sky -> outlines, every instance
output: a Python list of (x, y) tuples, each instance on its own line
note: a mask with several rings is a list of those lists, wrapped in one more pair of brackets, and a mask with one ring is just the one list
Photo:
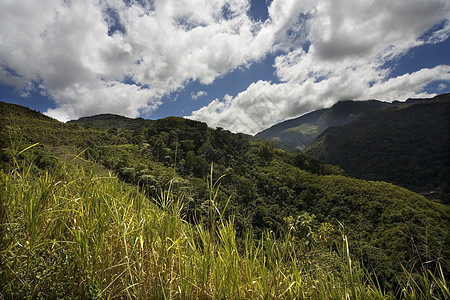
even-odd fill
[(442, 0), (169, 0), (0, 0), (0, 100), (29, 107), (64, 122), (86, 116), (105, 113), (152, 119), (180, 116), (205, 122), (211, 127), (220, 127), (235, 132), (254, 134), (277, 123), (347, 99), (358, 100), (378, 99), (388, 101), (430, 97), (450, 91), (450, 1)]

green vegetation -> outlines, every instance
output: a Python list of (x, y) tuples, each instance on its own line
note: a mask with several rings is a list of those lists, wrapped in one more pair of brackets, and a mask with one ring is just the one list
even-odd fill
[(448, 204), (450, 200), (450, 190), (449, 186), (450, 176), (450, 143), (449, 134), (450, 96), (446, 94), (435, 98), (431, 101), (421, 104), (417, 104), (404, 107), (371, 112), (344, 126), (330, 128), (313, 144), (304, 152), (319, 159), (343, 168), (347, 174), (359, 178), (370, 180), (382, 180), (402, 186), (433, 199), (437, 199)]
[[(273, 148), (270, 144), (220, 129), (213, 130), (202, 123), (175, 117), (143, 123), (134, 129), (118, 128), (103, 122), (103, 129), (93, 127), (95, 117), (90, 118), (88, 128), (73, 123), (63, 124), (28, 110), (0, 103), (0, 108), (12, 112), (0, 115), (2, 153), (0, 157), (1, 235), (1, 259), (0, 278), (1, 294), (8, 298), (33, 297), (105, 298), (110, 297), (147, 298), (314, 298), (388, 299), (395, 296), (407, 298), (427, 296), (445, 299), (449, 260), (449, 207), (432, 202), (414, 193), (387, 183), (359, 180), (346, 177), (341, 169), (300, 154), (291, 154)], [(56, 134), (65, 135), (60, 139), (47, 138)]]
[[(209, 178), (210, 195), (207, 213), (213, 222), (186, 223), (184, 214), (185, 198), (175, 198), (169, 187), (156, 198), (149, 199), (137, 189), (123, 183), (110, 174), (103, 174), (90, 164), (73, 161), (61, 165), (53, 172), (33, 176), (30, 167), (17, 167), (6, 173), (0, 171), (2, 205), (0, 213), (1, 231), (0, 251), (1, 255), (0, 288), (2, 298), (137, 298), (142, 299), (187, 298), (218, 299), (222, 298), (245, 299), (263, 298), (268, 299), (392, 299), (394, 294), (385, 292), (378, 283), (375, 275), (366, 271), (357, 261), (351, 259), (346, 234), (342, 231), (339, 249), (330, 253), (330, 241), (335, 228), (329, 223), (317, 224), (314, 216), (306, 213), (296, 218), (286, 217), (286, 232), (281, 238), (266, 230), (258, 240), (248, 231), (243, 239), (238, 241), (233, 217), (224, 218), (227, 203), (220, 203), (217, 196), (221, 178)], [(426, 273), (403, 286), (399, 294), (409, 299), (411, 295), (434, 297), (448, 297), (448, 289), (442, 271), (436, 275)]]

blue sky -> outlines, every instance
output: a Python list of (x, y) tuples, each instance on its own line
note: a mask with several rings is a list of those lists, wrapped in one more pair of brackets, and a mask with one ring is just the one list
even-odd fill
[(206, 122), (211, 127), (219, 126), (235, 132), (256, 133), (280, 121), (298, 116), (318, 108), (327, 107), (342, 99), (368, 100), (373, 98), (389, 101), (406, 99), (410, 97), (429, 97), (450, 91), (450, 3), (446, 0), (371, 1), (359, 0), (275, 0), (271, 1), (259, 0), (135, 0), (79, 1), (45, 0), (32, 3), (24, 0), (0, 1), (0, 100), (24, 105), (63, 121), (101, 113), (110, 113), (154, 119), (175, 115)]

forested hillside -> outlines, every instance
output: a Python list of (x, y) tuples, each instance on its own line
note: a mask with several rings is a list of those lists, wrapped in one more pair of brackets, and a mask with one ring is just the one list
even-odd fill
[(344, 126), (330, 128), (321, 135), (313, 145), (306, 149), (305, 153), (332, 164), (338, 165), (344, 169), (346, 173), (352, 176), (369, 180), (381, 180), (390, 182), (439, 200), (449, 203), (450, 159), (450, 117), (450, 93), (433, 98), (433, 100), (408, 106), (375, 111), (367, 113), (356, 120)]
[[(174, 117), (153, 121), (125, 119), (114, 116), (99, 116), (68, 124), (61, 123), (19, 106), (0, 103), (1, 149), (0, 165), (2, 174), (10, 174), (11, 170), (38, 176), (55, 176), (55, 185), (77, 183), (77, 179), (64, 178), (64, 173), (58, 173), (68, 163), (76, 162), (81, 174), (92, 172), (116, 174), (121, 181), (134, 186), (149, 199), (161, 199), (168, 190), (174, 199), (181, 199), (180, 217), (190, 224), (204, 223), (209, 228), (215, 228), (219, 215), (232, 220), (238, 245), (250, 234), (255, 240), (262, 239), (268, 234), (275, 239), (283, 239), (294, 230), (304, 253), (342, 253), (342, 236), (338, 230), (343, 228), (349, 237), (350, 253), (371, 272), (375, 272), (381, 286), (396, 293), (404, 277), (402, 266), (411, 272), (422, 271), (423, 266), (436, 273), (442, 265), (444, 274), (448, 275), (450, 228), (450, 207), (431, 201), (410, 191), (388, 183), (368, 181), (346, 177), (342, 169), (301, 154), (293, 154), (276, 149), (269, 143), (219, 129), (213, 130), (204, 123)], [(2, 241), (2, 260), (7, 256), (11, 261), (1, 263), (13, 266), (16, 262), (10, 255), (14, 248), (14, 239), (10, 236)], [(2, 223), (9, 217), (10, 203), (2, 207)], [(8, 196), (8, 182), (12, 182), (4, 176), (2, 180), (2, 193)], [(89, 202), (90, 196), (82, 192), (79, 198)], [(2, 273), (3, 279), (12, 278), (10, 273)], [(159, 207), (164, 209), (166, 203), (159, 201)], [(213, 219), (211, 209), (217, 213)], [(245, 247), (237, 246), (240, 252)], [(95, 128), (99, 121), (102, 125)]]
[[(318, 136), (330, 127), (345, 125), (353, 121), (366, 112), (372, 110), (407, 105), (403, 102), (397, 102), (390, 103), (376, 100), (360, 101), (345, 100), (338, 102), (329, 108), (321, 109), (311, 112), (299, 117), (279, 123), (255, 135), (258, 138), (274, 142), (277, 147), (294, 152), (299, 152), (313, 143)], [(408, 103), (415, 102), (413, 99), (407, 102)]]
[(265, 140), (272, 141), (276, 147), (293, 152), (300, 152), (311, 144), (326, 130), (331, 127), (342, 126), (347, 124), (357, 119), (365, 113), (374, 110), (378, 110), (396, 107), (402, 107), (429, 101), (437, 101), (446, 95), (439, 95), (432, 99), (408, 99), (403, 102), (397, 101), (391, 102), (387, 102), (376, 100), (356, 101), (350, 100), (342, 100), (331, 106), (333, 107), (316, 110), (296, 118), (284, 121), (275, 125), (256, 134), (255, 137)]

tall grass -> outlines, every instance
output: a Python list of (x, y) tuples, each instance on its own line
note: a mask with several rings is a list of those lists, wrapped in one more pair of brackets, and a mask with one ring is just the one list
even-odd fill
[[(110, 174), (102, 175), (96, 171), (71, 162), (61, 165), (56, 172), (33, 175), (28, 168), (15, 167), (12, 171), (0, 171), (1, 220), (1, 239), (0, 298), (74, 298), (202, 299), (390, 299), (392, 295), (381, 290), (375, 279), (356, 262), (351, 260), (346, 236), (343, 237), (341, 254), (323, 252), (314, 256), (305, 256), (292, 235), (288, 233), (284, 239), (276, 239), (273, 233), (266, 232), (261, 239), (255, 239), (250, 230), (240, 244), (237, 243), (233, 217), (226, 219), (224, 213), (227, 203), (217, 203), (217, 191), (220, 186), (220, 178), (215, 180), (211, 171), (208, 220), (201, 220), (193, 225), (183, 220), (183, 197), (174, 197), (170, 186), (155, 199), (149, 199), (136, 188), (125, 184)], [(448, 292), (445, 281), (429, 276), (430, 281), (437, 282)], [(404, 293), (405, 297), (418, 288), (409, 286)]]

